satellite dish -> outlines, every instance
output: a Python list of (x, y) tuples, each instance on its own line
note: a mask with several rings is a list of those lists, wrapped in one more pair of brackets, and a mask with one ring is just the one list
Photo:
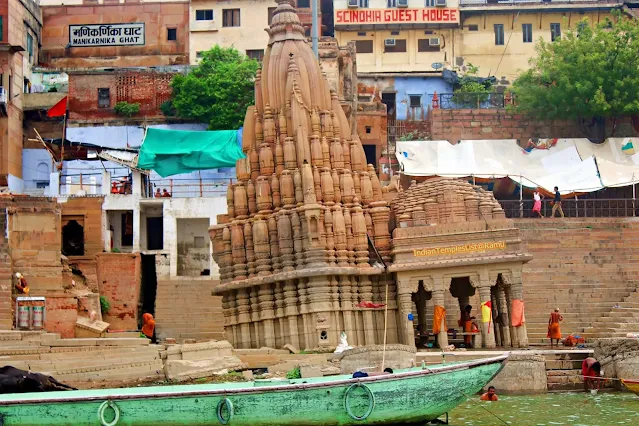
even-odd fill
[(438, 62), (436, 62), (431, 64), (431, 67), (436, 70), (439, 69), (443, 68), (443, 64)]

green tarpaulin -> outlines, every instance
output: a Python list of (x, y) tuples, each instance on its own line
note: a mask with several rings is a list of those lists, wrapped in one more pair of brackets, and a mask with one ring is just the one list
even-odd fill
[(141, 169), (153, 170), (162, 177), (202, 170), (235, 166), (237, 160), (244, 157), (238, 142), (238, 131), (234, 130), (216, 131), (183, 131), (148, 128), (143, 142), (140, 149), (137, 166)]

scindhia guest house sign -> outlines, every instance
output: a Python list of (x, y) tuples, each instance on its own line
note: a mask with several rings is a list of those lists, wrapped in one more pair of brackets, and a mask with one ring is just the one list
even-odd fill
[(69, 47), (89, 47), (112, 46), (143, 46), (145, 43), (145, 23), (123, 23), (121, 24), (101, 24), (69, 25)]

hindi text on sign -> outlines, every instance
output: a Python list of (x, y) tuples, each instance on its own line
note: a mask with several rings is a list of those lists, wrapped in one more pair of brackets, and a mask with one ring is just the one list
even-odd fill
[(420, 8), (416, 9), (381, 9), (335, 10), (335, 25), (354, 24), (381, 24), (404, 23), (459, 23), (459, 14), (457, 9), (447, 8)]
[(108, 46), (143, 46), (145, 43), (145, 23), (127, 23), (125, 24), (101, 24), (69, 25), (69, 47), (85, 47)]

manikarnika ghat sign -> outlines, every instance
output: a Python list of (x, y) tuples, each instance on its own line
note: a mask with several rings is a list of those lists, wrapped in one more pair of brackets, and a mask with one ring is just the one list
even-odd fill
[(504, 250), (507, 244), (503, 241), (498, 241), (494, 242), (484, 242), (467, 244), (454, 246), (417, 249), (412, 250), (415, 257), (422, 257), (440, 255), (452, 255), (462, 253), (482, 252), (496, 250)]
[(120, 24), (101, 24), (69, 25), (69, 47), (87, 47), (110, 46), (143, 46), (145, 43), (145, 23), (122, 23)]

